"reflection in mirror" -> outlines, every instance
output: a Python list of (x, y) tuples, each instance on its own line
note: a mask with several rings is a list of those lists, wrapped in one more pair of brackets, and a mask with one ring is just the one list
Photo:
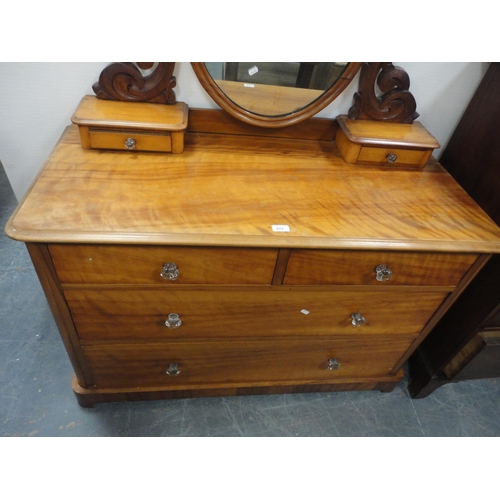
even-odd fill
[(209, 74), (222, 92), (235, 104), (244, 110), (257, 115), (268, 117), (275, 117), (284, 116), (295, 113), (309, 105), (318, 99), (338, 81), (348, 66), (346, 62), (309, 62), (305, 63), (293, 62), (278, 63), (250, 62), (205, 63)]

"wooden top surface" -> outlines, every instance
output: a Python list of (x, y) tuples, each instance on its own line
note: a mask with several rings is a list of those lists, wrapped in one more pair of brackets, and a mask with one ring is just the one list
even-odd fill
[(188, 107), (184, 102), (179, 102), (174, 105), (169, 105), (139, 102), (125, 102), (99, 99), (94, 96), (87, 95), (83, 97), (77, 109), (72, 117), (72, 122), (78, 125), (109, 128), (134, 128), (148, 130), (177, 131), (186, 130), (188, 119)]
[(345, 134), (350, 141), (367, 146), (388, 145), (396, 147), (416, 148), (435, 149), (441, 147), (438, 142), (425, 128), (420, 122), (415, 122), (411, 124), (403, 124), (379, 121), (361, 120), (353, 120), (344, 115), (337, 116), (337, 121)]
[[(500, 253), (500, 230), (468, 196), (435, 160), (422, 170), (386, 169), (382, 167), (351, 165), (344, 162), (332, 142), (253, 137), (222, 136), (214, 134), (187, 134), (185, 153), (177, 155), (84, 150), (81, 146), (76, 126), (70, 126), (48, 159), (36, 182), (8, 223), (6, 231), (11, 238), (29, 242), (62, 242), (172, 244), (185, 245), (415, 250)], [(272, 225), (289, 225), (290, 233), (273, 232)]]

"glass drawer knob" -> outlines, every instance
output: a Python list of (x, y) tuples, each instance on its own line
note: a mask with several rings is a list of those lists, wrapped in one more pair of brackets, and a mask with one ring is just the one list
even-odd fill
[(389, 153), (386, 157), (387, 161), (392, 164), (396, 162), (398, 156), (393, 153)]
[(335, 370), (339, 369), (341, 365), (338, 359), (336, 358), (332, 358), (328, 360), (328, 369), (331, 370)]
[(379, 281), (386, 281), (390, 279), (393, 273), (392, 272), (387, 266), (383, 265), (380, 265), (375, 268), (376, 278)]
[(362, 314), (358, 312), (351, 314), (351, 321), (352, 325), (356, 327), (365, 325), (366, 321), (366, 320)]
[(169, 263), (164, 264), (162, 271), (160, 274), (162, 278), (172, 281), (177, 279), (179, 275), (179, 271), (175, 263), (171, 262), (167, 262)]
[(131, 150), (135, 148), (136, 144), (136, 140), (132, 138), (127, 138), (126, 142), (125, 140), (125, 145), (127, 149)]
[(180, 372), (178, 363), (170, 363), (166, 371), (166, 374), (170, 376), (176, 376), (180, 374), (182, 372)]
[(168, 315), (168, 319), (166, 320), (165, 325), (169, 328), (173, 329), (178, 328), (182, 325), (182, 320), (181, 320), (179, 315), (175, 313), (172, 313)]

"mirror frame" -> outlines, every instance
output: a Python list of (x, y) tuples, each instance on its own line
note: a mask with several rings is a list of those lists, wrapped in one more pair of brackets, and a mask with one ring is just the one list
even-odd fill
[(349, 85), (360, 69), (363, 63), (359, 62), (351, 62), (334, 85), (327, 90), (318, 98), (308, 105), (297, 111), (286, 115), (274, 116), (263, 116), (249, 111), (239, 106), (228, 98), (217, 85), (209, 73), (204, 62), (192, 62), (191, 65), (199, 81), (205, 90), (214, 101), (223, 109), (234, 117), (246, 123), (262, 127), (275, 128), (284, 127), (296, 124), (305, 120), (313, 116), (323, 109), (336, 99)]

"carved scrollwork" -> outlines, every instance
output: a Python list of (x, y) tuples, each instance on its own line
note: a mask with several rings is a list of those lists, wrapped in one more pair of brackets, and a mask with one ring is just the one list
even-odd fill
[[(172, 104), (176, 104), (176, 97), (173, 89), (176, 84), (176, 79), (173, 75), (175, 63), (171, 62), (159, 62), (155, 68), (153, 63), (140, 63), (119, 62), (108, 65), (101, 73), (98, 82), (93, 85), (93, 89), (98, 99)], [(145, 74), (140, 70), (152, 70), (150, 74)]]
[[(408, 74), (400, 67), (395, 66), (391, 62), (363, 63), (360, 76), (359, 91), (355, 93), (353, 97), (354, 103), (348, 113), (350, 119), (366, 119), (380, 121), (387, 121), (399, 123), (412, 123), (419, 115), (416, 111), (416, 101), (409, 90), (410, 82)], [(380, 89), (383, 95), (377, 96), (375, 85)]]

